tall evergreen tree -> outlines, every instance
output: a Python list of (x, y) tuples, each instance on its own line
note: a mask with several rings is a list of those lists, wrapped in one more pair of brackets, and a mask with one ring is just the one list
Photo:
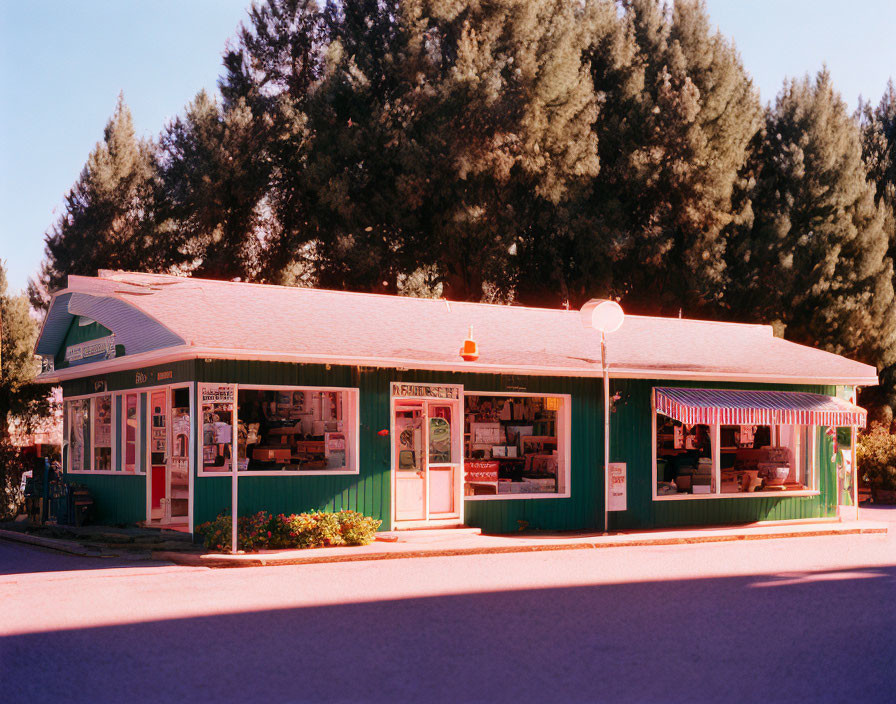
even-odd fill
[(886, 224), (890, 245), (889, 253), (891, 258), (896, 257), (896, 88), (891, 78), (878, 105), (874, 108), (868, 103), (861, 105), (859, 110), (862, 132), (862, 150), (869, 176), (876, 186), (876, 200), (886, 208)]
[(896, 362), (896, 308), (894, 302), (892, 261), (887, 257), (888, 242), (884, 209), (875, 203), (875, 186), (867, 181), (859, 132), (825, 69), (814, 78), (788, 81), (766, 117), (765, 131), (756, 159), (756, 185), (752, 195), (755, 220), (731, 246), (728, 259), (734, 274), (728, 300), (737, 318), (782, 322), (787, 338), (862, 359), (884, 369)]
[(724, 253), (731, 226), (749, 216), (749, 201), (739, 187), (751, 142), (759, 128), (761, 113), (758, 97), (732, 43), (711, 28), (704, 4), (695, 0), (677, 1), (672, 9), (655, 0), (626, 0), (620, 9), (610, 0), (588, 1), (584, 24), (592, 83), (599, 102), (599, 114), (593, 125), (600, 161), (600, 172), (580, 194), (581, 198), (542, 220), (548, 226), (520, 250), (520, 288), (536, 301), (562, 297), (575, 306), (597, 293), (621, 298), (628, 309), (638, 312), (673, 313), (683, 308), (690, 314), (717, 315), (726, 277)]
[(226, 111), (242, 101), (250, 108), (254, 119), (253, 136), (257, 154), (264, 154), (269, 163), (263, 170), (269, 182), (261, 206), (263, 238), (258, 264), (257, 278), (277, 283), (316, 282), (316, 262), (313, 258), (316, 229), (311, 217), (311, 202), (317, 185), (308, 181), (307, 162), (312, 139), (306, 111), (324, 72), (326, 53), (330, 40), (325, 21), (325, 10), (314, 0), (269, 0), (249, 8), (249, 21), (240, 27), (236, 39), (224, 54), (224, 74), (219, 82)]
[(243, 98), (237, 98), (224, 109), (203, 90), (187, 107), (183, 117), (178, 117), (169, 124), (160, 140), (160, 178), (164, 204), (160, 211), (161, 228), (177, 245), (182, 267), (193, 274), (222, 279), (252, 279), (258, 268), (258, 256), (263, 236), (259, 228), (261, 217), (260, 209), (268, 184), (269, 162), (266, 154), (264, 129), (258, 126), (270, 123), (265, 116), (256, 116)]
[(49, 389), (45, 385), (33, 384), (33, 380), (40, 370), (40, 364), (34, 354), (34, 349), (40, 329), (38, 321), (31, 315), (28, 297), (24, 295), (13, 295), (9, 293), (5, 264), (0, 260), (0, 519), (10, 519), (15, 515), (17, 507), (17, 490), (22, 471), (29, 468), (20, 450), (11, 443), (10, 428), (12, 423), (24, 433), (33, 432), (36, 421), (48, 414), (50, 407)]
[(115, 268), (149, 270), (164, 268), (169, 258), (168, 241), (156, 233), (154, 227), (155, 184), (154, 143), (136, 138), (130, 112), (120, 95), (116, 108), (105, 128), (102, 141), (98, 143), (90, 154), (77, 182), (65, 197), (64, 211), (45, 238), (45, 259), (37, 278), (29, 282), (29, 293), (34, 304), (40, 306), (47, 305), (49, 292), (64, 286), (67, 274), (95, 275), (98, 268)]
[(40, 328), (39, 322), (31, 315), (28, 297), (24, 295), (13, 295), (9, 293), (5, 264), (0, 260), (0, 443), (7, 441), (9, 421), (19, 421), (27, 428), (31, 421), (46, 412), (48, 391), (45, 387), (31, 383), (40, 370), (40, 364), (33, 354)]
[(310, 113), (315, 142), (308, 169), (326, 190), (317, 200), (326, 205), (318, 220), (324, 269), (336, 285), (366, 268), (371, 286), (382, 280), (388, 286), (420, 266), (433, 266), (447, 297), (479, 300), (487, 283), (506, 285), (511, 253), (523, 224), (518, 207), (520, 197), (554, 204), (563, 201), (575, 182), (597, 173), (595, 139), (589, 128), (597, 110), (582, 54), (579, 7), (559, 0), (437, 3), (420, 1), (351, 3), (331, 15), (331, 66)]
[(869, 174), (876, 185), (876, 197), (896, 206), (896, 86), (891, 78), (877, 107), (872, 107), (870, 103), (863, 104), (860, 108), (859, 114), (862, 126), (862, 136), (863, 156), (868, 166)]

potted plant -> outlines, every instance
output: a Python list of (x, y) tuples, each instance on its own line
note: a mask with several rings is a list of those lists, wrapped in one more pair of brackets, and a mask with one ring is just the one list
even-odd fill
[(896, 434), (891, 434), (888, 427), (874, 422), (869, 430), (859, 438), (857, 450), (857, 467), (864, 480), (870, 484), (874, 503), (896, 504)]

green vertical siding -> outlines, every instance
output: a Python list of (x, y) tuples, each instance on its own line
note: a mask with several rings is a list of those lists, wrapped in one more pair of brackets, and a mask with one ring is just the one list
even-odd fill
[(82, 484), (88, 488), (94, 501), (94, 521), (99, 524), (132, 524), (146, 519), (146, 477), (142, 475), (77, 474), (66, 476), (69, 483)]
[(652, 500), (652, 460), (651, 389), (655, 386), (673, 386), (804, 391), (834, 395), (834, 386), (796, 386), (729, 383), (707, 383), (646, 380), (615, 380), (611, 382), (611, 393), (620, 393), (621, 399), (611, 417), (611, 461), (627, 462), (627, 512), (610, 512), (610, 527), (617, 530), (655, 527), (744, 523), (757, 521), (828, 517), (836, 515), (836, 467), (831, 463), (832, 443), (820, 428), (817, 433), (816, 461), (818, 465), (820, 496), (792, 497), (764, 494), (748, 498), (721, 499), (717, 498), (657, 501)]
[[(600, 379), (476, 374), (244, 361), (195, 361), (147, 370), (150, 381), (158, 371), (174, 369), (174, 381), (193, 380), (194, 478), (193, 507), (194, 526), (231, 509), (231, 480), (229, 476), (198, 476), (202, 448), (198, 384), (203, 382), (254, 385), (313, 386), (359, 388), (359, 474), (273, 477), (247, 476), (239, 479), (239, 514), (244, 515), (263, 509), (273, 512), (350, 508), (384, 520), (383, 529), (391, 528), (391, 437), (378, 435), (378, 431), (389, 428), (390, 383), (394, 381), (462, 384), (467, 391), (497, 392), (508, 391), (569, 394), (571, 398), (571, 498), (465, 500), (465, 522), (489, 532), (512, 532), (523, 522), (530, 528), (548, 530), (595, 530), (603, 526), (603, 439), (602, 384)], [(821, 432), (817, 433), (820, 495), (812, 497), (761, 496), (747, 498), (652, 501), (651, 390), (653, 386), (672, 386), (798, 390), (834, 394), (833, 387), (679, 382), (645, 380), (612, 380), (611, 391), (622, 395), (611, 418), (611, 460), (627, 462), (627, 511), (610, 513), (610, 527), (617, 530), (654, 527), (719, 524), (833, 516), (836, 511), (836, 475), (831, 460), (831, 441)], [(82, 476), (95, 495), (102, 515), (112, 522), (134, 522), (145, 518), (145, 477), (112, 476)], [(135, 372), (123, 372), (105, 377), (110, 390), (134, 387)], [(91, 378), (68, 385), (65, 395), (72, 395), (92, 386)], [(116, 419), (120, 428), (120, 408), (116, 406)]]
[[(131, 524), (146, 520), (146, 475), (120, 474), (78, 474), (65, 477), (67, 482), (82, 484), (89, 489), (93, 498), (96, 521), (101, 524)], [(103, 382), (108, 393), (160, 384), (155, 378), (159, 372), (172, 372), (172, 379), (163, 380), (162, 385), (191, 379), (194, 375), (195, 361), (184, 361), (140, 370), (145, 383), (137, 384), (137, 371), (132, 370), (81, 378), (65, 382), (62, 388), (65, 397), (99, 392), (96, 382)], [(121, 397), (116, 397), (113, 407), (113, 441), (116, 456), (115, 469), (119, 471), (123, 468), (123, 455), (124, 447), (121, 431), (124, 410)], [(142, 427), (138, 434), (138, 462), (143, 463), (148, 418), (145, 397), (140, 401), (138, 417)]]
[[(236, 383), (248, 385), (326, 386), (360, 388), (359, 474), (274, 477), (240, 477), (238, 514), (244, 515), (264, 509), (273, 512), (297, 512), (312, 509), (336, 510), (351, 509), (384, 519), (387, 526), (391, 512), (390, 489), (390, 438), (377, 435), (378, 430), (389, 427), (388, 381), (384, 395), (377, 387), (380, 382), (376, 374), (349, 367), (335, 367), (237, 361), (213, 361), (200, 364), (198, 383)], [(202, 523), (231, 508), (231, 486), (229, 477), (198, 476), (198, 461), (194, 482), (194, 526)], [(197, 432), (195, 452), (197, 458), (201, 458), (201, 441)], [(198, 401), (194, 419), (196, 428), (200, 428)]]
[[(274, 385), (342, 386), (360, 389), (360, 474), (286, 477), (242, 477), (239, 481), (239, 514), (243, 515), (263, 509), (275, 512), (292, 512), (318, 508), (330, 510), (350, 508), (384, 520), (384, 528), (391, 528), (391, 437), (378, 435), (378, 431), (389, 428), (390, 382), (399, 381), (463, 384), (468, 391), (520, 391), (571, 394), (572, 451), (571, 498), (465, 501), (466, 524), (492, 531), (517, 530), (519, 521), (526, 521), (529, 527), (560, 530), (594, 528), (601, 520), (602, 491), (597, 470), (601, 462), (602, 440), (588, 428), (600, 428), (600, 380), (472, 374), (343, 367), (278, 363), (214, 361), (202, 363), (198, 371), (200, 382)], [(230, 479), (225, 477), (204, 477), (195, 475), (194, 525), (203, 522), (230, 508)], [(196, 453), (199, 458), (202, 449), (197, 444)]]

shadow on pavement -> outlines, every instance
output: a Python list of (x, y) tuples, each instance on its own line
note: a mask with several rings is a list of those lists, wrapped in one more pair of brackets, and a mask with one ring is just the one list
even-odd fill
[(228, 614), (7, 637), (0, 645), (0, 681), (10, 701), (161, 702), (175, 701), (256, 702), (312, 701), (377, 702), (795, 702), (892, 702), (896, 677), (892, 663), (896, 650), (896, 565), (852, 570), (492, 592)]
[(168, 566), (172, 563), (149, 560), (148, 555), (142, 556), (136, 553), (132, 558), (115, 556), (100, 557), (73, 555), (33, 545), (19, 543), (0, 539), (0, 576), (21, 575), (39, 573), (78, 570), (99, 570), (117, 568)]

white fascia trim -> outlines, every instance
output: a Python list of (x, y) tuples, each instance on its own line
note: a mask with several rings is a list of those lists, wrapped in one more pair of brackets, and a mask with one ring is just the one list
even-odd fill
[[(100, 374), (193, 359), (220, 359), (362, 366), (389, 368), (410, 368), (434, 371), (551, 376), (598, 378), (602, 376), (600, 366), (595, 364), (593, 369), (518, 365), (514, 366), (466, 362), (427, 362), (400, 358), (362, 357), (343, 355), (318, 355), (288, 352), (271, 352), (240, 349), (208, 348), (180, 345), (150, 352), (66, 368), (38, 376), (34, 381), (44, 383), (55, 383)], [(711, 381), (829, 385), (870, 386), (879, 384), (876, 376), (856, 377), (823, 377), (690, 371), (686, 372), (657, 369), (615, 368), (610, 371), (610, 378)]]

